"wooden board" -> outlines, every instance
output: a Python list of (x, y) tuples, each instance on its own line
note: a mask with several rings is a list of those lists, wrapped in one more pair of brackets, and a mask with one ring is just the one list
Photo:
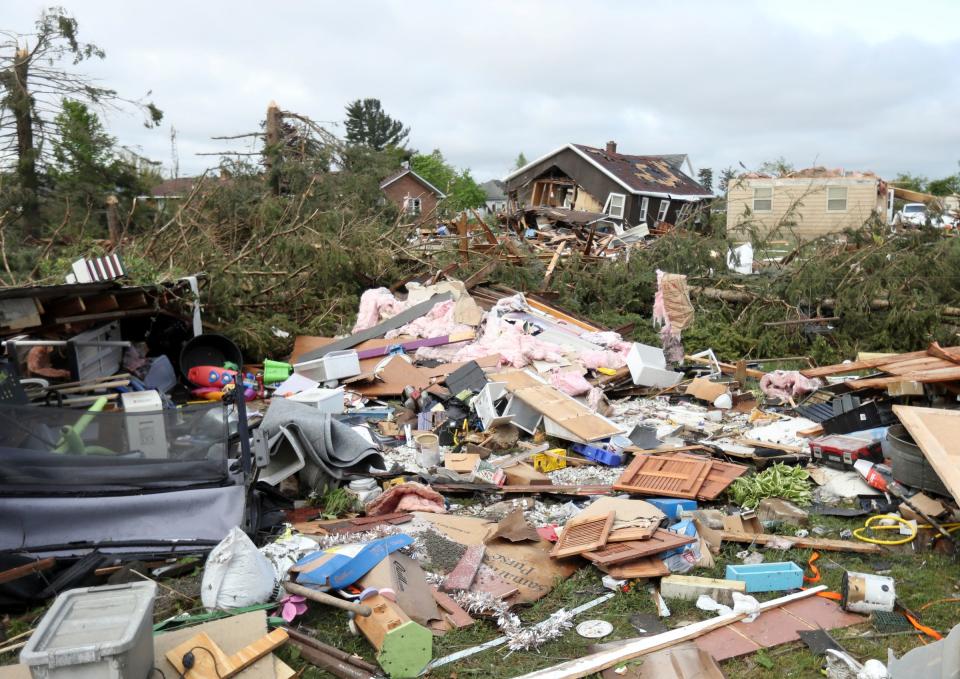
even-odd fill
[[(712, 465), (704, 482), (697, 494), (696, 499), (701, 500), (714, 500), (737, 478), (746, 473), (748, 467), (744, 465), (716, 460), (711, 460)], [(705, 457), (681, 453), (667, 457), (676, 457), (688, 459), (703, 460)]]
[(879, 388), (902, 382), (914, 382), (927, 383), (960, 381), (960, 366), (945, 362), (947, 367), (914, 372), (906, 372), (902, 374), (882, 377), (866, 378), (855, 380), (845, 383), (846, 386), (852, 389)]
[(608, 565), (631, 561), (655, 555), (693, 542), (697, 539), (658, 528), (649, 539), (640, 541), (609, 543), (600, 549), (582, 554), (587, 559), (598, 564)]
[(722, 534), (722, 540), (730, 542), (764, 545), (775, 540), (788, 540), (793, 544), (793, 548), (802, 549), (811, 549), (827, 551), (841, 551), (865, 554), (882, 554), (886, 551), (878, 545), (852, 540), (835, 540), (816, 538), (800, 538), (792, 536), (782, 536), (760, 533), (741, 532), (724, 530)]
[(649, 455), (636, 457), (613, 486), (615, 490), (619, 490), (632, 493), (693, 499), (701, 489), (712, 467), (712, 461), (707, 460), (675, 458)]
[(960, 411), (895, 405), (893, 410), (956, 501), (960, 497)]
[(612, 530), (608, 538), (608, 543), (625, 542), (630, 541), (647, 540), (652, 537), (656, 530), (656, 526), (631, 526)]
[(624, 562), (611, 565), (603, 565), (597, 564), (597, 567), (604, 572), (618, 579), (649, 578), (660, 577), (669, 575), (669, 569), (663, 561), (654, 556), (641, 558), (634, 561)]
[(590, 517), (578, 520), (575, 518), (568, 521), (563, 530), (558, 541), (551, 551), (550, 556), (554, 558), (561, 558), (596, 550), (605, 545), (613, 524), (616, 512), (609, 512), (604, 516)]
[[(277, 629), (228, 657), (206, 633), (201, 632), (167, 652), (164, 657), (187, 679), (227, 679), (241, 671), (285, 643), (289, 637), (283, 629)], [(184, 672), (183, 657), (188, 652), (192, 652), (195, 658), (195, 665), (188, 671)], [(200, 647), (207, 651), (199, 651)]]

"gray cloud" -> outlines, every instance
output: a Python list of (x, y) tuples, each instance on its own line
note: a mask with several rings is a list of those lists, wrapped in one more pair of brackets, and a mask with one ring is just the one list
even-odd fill
[[(161, 5), (87, 0), (68, 4), (80, 22), (81, 36), (107, 49), (107, 59), (86, 68), (126, 96), (137, 97), (148, 91), (166, 113), (164, 130), (144, 130), (137, 114), (110, 114), (109, 126), (119, 139), (170, 165), (169, 125), (177, 128), (181, 173), (193, 173), (216, 162), (195, 152), (244, 147), (209, 138), (254, 130), (270, 100), (319, 120), (340, 120), (349, 99), (378, 96), (387, 110), (412, 127), (411, 144), (424, 152), (439, 147), (450, 160), (484, 179), (505, 174), (521, 149), (530, 159), (569, 141), (596, 144), (615, 138), (624, 151), (640, 153), (688, 152), (698, 166), (755, 165), (781, 154), (801, 166), (815, 162), (852, 169), (870, 169), (888, 177), (902, 170), (938, 176), (956, 171), (960, 152), (960, 76), (955, 69), (960, 50), (960, 3), (913, 2), (906, 22), (899, 2), (804, 2), (801, 9), (783, 3), (737, 2), (506, 2), (293, 2), (270, 6), (253, 2), (166, 2)], [(43, 5), (31, 0), (6, 9), (3, 28), (27, 30)]]

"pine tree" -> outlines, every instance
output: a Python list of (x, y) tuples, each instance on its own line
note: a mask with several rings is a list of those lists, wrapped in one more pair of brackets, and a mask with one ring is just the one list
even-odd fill
[(350, 103), (346, 108), (347, 116), (345, 122), (347, 143), (356, 146), (360, 145), (369, 147), (377, 151), (381, 151), (389, 147), (402, 147), (406, 142), (410, 130), (399, 121), (395, 120), (383, 111), (380, 100), (373, 98), (359, 99)]

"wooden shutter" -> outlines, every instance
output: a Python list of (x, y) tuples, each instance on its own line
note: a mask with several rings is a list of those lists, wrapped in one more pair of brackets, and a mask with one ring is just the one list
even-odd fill
[(549, 554), (555, 558), (570, 556), (599, 549), (606, 544), (615, 516), (615, 512), (610, 512), (606, 515), (586, 518), (578, 520), (575, 518), (568, 521), (563, 530), (557, 543)]
[(617, 490), (640, 494), (675, 497), (691, 499), (695, 498), (700, 490), (713, 464), (710, 460), (691, 459), (648, 455), (637, 455), (618, 480), (612, 487)]
[[(714, 500), (737, 478), (747, 472), (747, 466), (733, 463), (711, 460), (712, 465), (704, 482), (696, 496), (697, 500)], [(670, 457), (699, 460), (704, 460), (704, 457), (683, 453), (677, 453)]]

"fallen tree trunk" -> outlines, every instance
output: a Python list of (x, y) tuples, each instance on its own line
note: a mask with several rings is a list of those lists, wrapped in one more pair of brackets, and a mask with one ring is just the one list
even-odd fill
[[(692, 292), (701, 296), (737, 304), (747, 304), (757, 300), (768, 301), (782, 301), (764, 297), (751, 292), (735, 290), (727, 290), (709, 287), (691, 287)], [(882, 298), (875, 298), (869, 302), (870, 310), (884, 310), (890, 308), (890, 301)], [(942, 316), (955, 317), (960, 318), (960, 307), (942, 306), (940, 312)], [(815, 304), (815, 306), (830, 310), (836, 308), (837, 302), (834, 298), (827, 298)]]

